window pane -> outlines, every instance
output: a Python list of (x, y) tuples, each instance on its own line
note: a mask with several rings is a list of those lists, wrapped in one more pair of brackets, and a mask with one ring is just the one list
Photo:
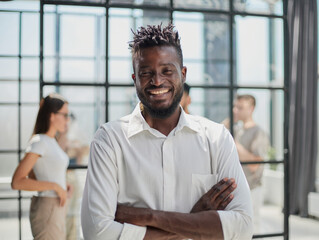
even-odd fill
[(244, 17), (238, 16), (235, 18), (236, 26), (236, 55), (235, 59), (237, 82), (240, 85), (246, 85), (273, 86), (282, 87), (283, 85), (283, 37), (282, 20), (278, 19), (271, 19), (260, 17)]
[(0, 58), (0, 80), (18, 80), (19, 72), (19, 62), (17, 58)]
[(43, 28), (44, 33), (43, 38), (44, 36), (43, 47), (43, 51), (44, 56), (54, 56), (56, 52), (55, 45), (56, 47), (56, 15), (52, 13), (49, 13), (45, 12), (44, 15), (44, 30)]
[(201, 84), (205, 85), (222, 84), (228, 84), (229, 80), (229, 35), (228, 18), (224, 15), (209, 14), (189, 13), (184, 13), (176, 12), (174, 16), (175, 18), (175, 23), (181, 37), (181, 42), (185, 64), (188, 68), (188, 75), (187, 79), (190, 84)]
[(132, 81), (131, 74), (133, 73), (132, 66), (132, 60), (128, 58), (121, 58), (117, 59), (113, 59), (109, 60), (109, 82), (112, 83), (124, 83), (133, 84), (133, 79)]
[(40, 31), (39, 24), (39, 14), (25, 13), (22, 16), (22, 55), (29, 55), (38, 56), (39, 54), (39, 29)]
[(24, 81), (38, 81), (39, 79), (39, 59), (37, 58), (22, 58), (21, 61), (21, 79)]
[(164, 26), (168, 25), (169, 21), (169, 12), (164, 11), (152, 10), (133, 10), (133, 14), (135, 23), (135, 26), (132, 28), (135, 30), (141, 26), (154, 25), (159, 25), (162, 23), (163, 27)]
[(7, 106), (1, 105), (0, 108), (0, 116), (6, 116), (0, 118), (1, 133), (0, 144), (0, 149), (7, 150), (17, 150), (18, 146), (18, 130), (17, 132), (18, 124), (18, 107), (16, 106)]
[(40, 5), (38, 1), (11, 1), (9, 2), (2, 2), (1, 4), (1, 8), (3, 9), (17, 11), (17, 10), (26, 11), (39, 11)]
[(119, 119), (120, 118), (131, 113), (134, 109), (138, 101), (136, 94), (136, 92), (135, 87), (113, 87), (109, 88), (109, 119), (110, 121)]
[(209, 9), (228, 10), (229, 8), (229, 0), (195, 0), (197, 1), (189, 0), (174, 0), (174, 7), (183, 8), (196, 8)]
[(96, 37), (95, 33), (96, 29), (96, 19), (92, 16), (87, 16), (65, 15), (61, 15), (61, 36), (60, 34), (61, 42), (61, 56), (78, 56), (93, 57), (95, 54), (95, 43)]
[[(81, 1), (79, 2), (94, 3), (99, 3), (103, 4), (106, 3), (106, 0), (68, 0), (68, 2), (77, 2)], [(62, 1), (60, 2), (65, 2), (65, 0), (57, 0), (51, 1), (53, 0), (47, 0), (47, 2), (55, 2), (53, 3), (57, 2)]]
[[(19, 53), (19, 14), (15, 13), (7, 13), (1, 12), (0, 15), (0, 22), (3, 24), (0, 24), (0, 55), (18, 55)], [(1, 71), (2, 73), (1, 68), (2, 63), (0, 63), (0, 73)]]
[(18, 214), (18, 201), (16, 200), (6, 200), (0, 199), (0, 226), (1, 238), (3, 239), (7, 239), (18, 240), (19, 238), (19, 222), (17, 212)]
[(109, 3), (112, 4), (127, 4), (140, 5), (144, 5), (161, 6), (168, 6), (170, 2), (170, 0), (109, 0)]
[(99, 15), (97, 18), (99, 28), (97, 39), (98, 41), (97, 46), (98, 50), (96, 54), (97, 59), (100, 55), (105, 61), (106, 47), (106, 17), (103, 15)]
[(190, 114), (203, 116), (216, 122), (221, 123), (225, 119), (229, 117), (229, 90), (208, 89), (196, 88), (190, 88), (190, 94), (192, 101), (189, 107)]
[[(128, 49), (128, 41), (131, 40), (132, 36), (130, 29), (132, 26), (131, 20), (128, 16), (124, 16), (118, 17), (113, 15), (113, 13), (111, 16), (111, 11), (110, 9), (109, 30), (109, 54), (110, 58), (114, 56), (130, 57), (130, 52)], [(121, 29), (121, 31), (118, 30)], [(112, 71), (112, 69), (109, 70)]]
[[(18, 195), (18, 191), (14, 190), (11, 189), (11, 180), (16, 167), (17, 167), (18, 163), (18, 154), (14, 153), (0, 153), (0, 166), (1, 164), (0, 173), (0, 197), (15, 197)], [(0, 203), (1, 205), (1, 200)]]
[(35, 103), (39, 102), (39, 95), (40, 97), (39, 88), (39, 81), (29, 81), (25, 82), (21, 82), (21, 102), (24, 103)]
[(246, 1), (238, 0), (234, 0), (234, 9), (238, 11), (251, 12), (269, 14), (275, 14), (282, 15), (283, 13), (283, 1), (281, 0), (272, 1), (266, 0), (244, 0)]
[(21, 147), (23, 151), (24, 151), (31, 137), (36, 119), (39, 107), (37, 103), (36, 105), (22, 105), (21, 108)]
[(61, 59), (60, 64), (60, 81), (63, 82), (97, 82), (99, 78), (102, 82), (104, 79), (100, 79), (96, 74), (95, 68), (97, 64), (96, 60), (92, 58), (93, 59), (83, 60), (77, 60)]
[(18, 86), (18, 82), (16, 81), (0, 81), (0, 102), (3, 103), (17, 103), (18, 101), (18, 92), (19, 94)]
[(44, 58), (43, 69), (43, 78), (45, 82), (52, 82), (56, 80), (57, 79), (56, 72), (56, 60), (53, 58)]

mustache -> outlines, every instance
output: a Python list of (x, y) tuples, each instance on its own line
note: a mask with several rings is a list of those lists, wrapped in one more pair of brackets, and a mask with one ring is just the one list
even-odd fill
[(168, 86), (164, 84), (163, 84), (159, 86), (154, 86), (152, 85), (148, 87), (145, 88), (146, 91), (151, 90), (153, 90), (165, 88), (171, 89), (171, 86)]

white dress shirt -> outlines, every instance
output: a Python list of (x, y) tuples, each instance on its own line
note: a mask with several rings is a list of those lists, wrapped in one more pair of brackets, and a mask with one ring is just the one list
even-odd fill
[(121, 203), (129, 206), (149, 208), (156, 210), (171, 211), (189, 213), (194, 205), (202, 195), (208, 191), (212, 186), (225, 177), (234, 178), (238, 186), (234, 193), (234, 198), (224, 211), (218, 211), (222, 225), (225, 240), (234, 239), (251, 240), (252, 232), (252, 208), (249, 188), (241, 167), (233, 138), (223, 125), (215, 123), (202, 117), (189, 115), (182, 110), (177, 126), (166, 136), (149, 126), (142, 115), (138, 104), (132, 114), (115, 121), (106, 123), (98, 129), (91, 144), (89, 165), (82, 203), (82, 228), (85, 239), (109, 239), (138, 240), (144, 238), (146, 228), (129, 224), (120, 224), (114, 220), (117, 204)]

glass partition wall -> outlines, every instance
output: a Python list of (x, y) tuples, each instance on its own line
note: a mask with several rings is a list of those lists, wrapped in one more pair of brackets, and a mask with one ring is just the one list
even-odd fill
[(69, 131), (67, 135), (74, 150), (67, 150), (70, 160), (68, 179), (75, 187), (76, 191), (68, 212), (68, 227), (69, 239), (82, 239), (79, 216), (80, 210), (81, 194), (85, 179), (90, 141), (99, 125), (130, 113), (138, 101), (131, 78), (132, 68), (128, 41), (132, 39), (131, 29), (135, 30), (140, 26), (174, 23), (180, 34), (184, 58), (184, 65), (188, 67), (187, 82), (191, 87), (190, 94), (192, 102), (189, 108), (191, 114), (204, 116), (216, 122), (228, 121), (230, 130), (233, 134), (236, 126), (233, 111), (233, 105), (237, 95), (250, 94), (256, 98), (256, 105), (253, 116), (255, 121), (268, 136), (271, 146), (261, 161), (252, 162), (242, 161), (243, 166), (258, 165), (263, 167), (262, 181), (263, 203), (259, 210), (258, 225), (256, 220), (254, 238), (288, 239), (288, 222), (287, 175), (285, 170), (287, 166), (287, 86), (285, 61), (287, 53), (286, 22), (285, 1), (249, 0), (216, 0), (204, 1), (160, 0), (58, 1), (44, 0), (46, 1), (17, 1), (0, 3), (0, 105), (1, 119), (0, 158), (0, 231), (6, 239), (28, 239), (32, 238), (28, 217), (30, 197), (35, 193), (14, 191), (10, 189), (11, 177), (16, 166), (23, 156), (25, 147), (31, 135), (40, 97), (45, 96), (51, 92), (58, 92), (68, 99), (72, 116)]

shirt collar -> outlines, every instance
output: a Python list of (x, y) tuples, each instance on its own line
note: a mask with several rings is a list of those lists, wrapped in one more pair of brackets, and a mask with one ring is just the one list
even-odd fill
[[(136, 106), (131, 115), (129, 120), (128, 131), (128, 138), (129, 138), (143, 131), (148, 131), (154, 135), (159, 137), (163, 137), (165, 135), (159, 134), (158, 135), (159, 132), (149, 126), (142, 115), (140, 105), (140, 101)], [(191, 115), (185, 113), (181, 106), (180, 105), (181, 111), (181, 113), (179, 121), (174, 131), (174, 135), (185, 127), (190, 129), (196, 132), (200, 132), (200, 126), (199, 122), (193, 119)]]
[(200, 132), (200, 123), (196, 120), (195, 120), (193, 116), (185, 113), (182, 107), (180, 105), (181, 113), (180, 118), (178, 123), (176, 127), (176, 131), (175, 134), (180, 131), (185, 127), (190, 129), (194, 131), (195, 132)]

